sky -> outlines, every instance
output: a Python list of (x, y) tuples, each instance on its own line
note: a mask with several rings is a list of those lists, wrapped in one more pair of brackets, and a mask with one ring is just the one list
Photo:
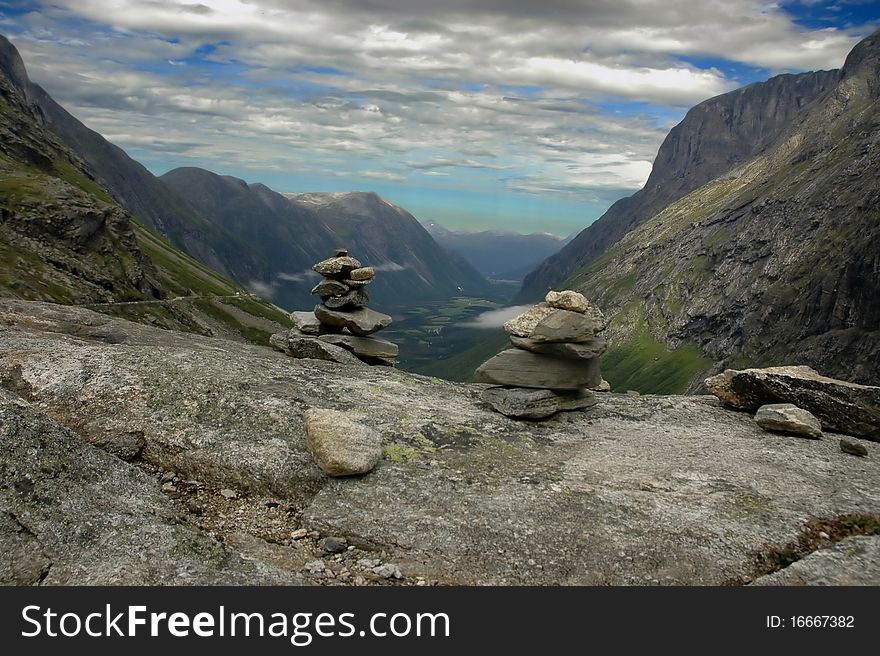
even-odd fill
[(84, 123), (118, 145), (158, 175), (179, 166), (195, 166), (265, 184), (280, 192), (372, 190), (423, 219), (461, 230), (499, 229), (569, 235), (592, 223), (614, 201), (642, 187), (663, 137), (694, 103), (782, 72), (838, 68), (856, 42), (880, 26), (880, 3), (876, 0), (801, 0), (783, 3), (754, 0), (135, 0), (0, 0), (0, 31), (20, 49), (31, 77)]

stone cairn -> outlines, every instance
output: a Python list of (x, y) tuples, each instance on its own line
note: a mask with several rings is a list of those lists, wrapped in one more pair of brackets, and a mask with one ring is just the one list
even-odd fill
[(275, 347), (293, 357), (328, 360), (345, 364), (357, 364), (362, 362), (372, 365), (394, 366), (394, 359), (398, 354), (398, 345), (370, 335), (388, 326), (392, 321), (391, 316), (366, 308), (369, 298), (366, 287), (374, 279), (375, 271), (372, 267), (363, 267), (360, 261), (349, 255), (347, 249), (337, 249), (331, 257), (315, 264), (312, 268), (324, 278), (311, 290), (312, 294), (320, 297), (321, 301), (312, 312), (293, 312), (290, 316), (294, 326), (289, 332), (273, 335), (270, 341)]
[(607, 350), (607, 342), (598, 335), (605, 329), (605, 318), (598, 308), (590, 304), (582, 294), (572, 291), (550, 291), (543, 302), (504, 324), (505, 331), (509, 333), (512, 347), (499, 353), (481, 365), (475, 372), (475, 381), (497, 385), (483, 390), (482, 399), (498, 412), (516, 419), (541, 419), (549, 417), (559, 411), (580, 409), (594, 405), (596, 400), (592, 390), (601, 390), (604, 383), (600, 374), (600, 356)]

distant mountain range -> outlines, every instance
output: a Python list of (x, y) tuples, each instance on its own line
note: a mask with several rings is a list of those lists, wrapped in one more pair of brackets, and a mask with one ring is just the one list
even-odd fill
[(158, 178), (122, 150), (82, 124), (28, 78), (20, 56), (9, 41), (0, 36), (0, 68), (20, 94), (32, 115), (75, 153), (98, 185), (129, 213), (206, 266), (289, 309), (307, 307), (315, 301), (308, 293), (314, 281), (309, 274), (310, 266), (338, 247), (346, 247), (366, 265), (376, 266), (383, 272), (371, 288), (375, 303), (391, 307), (461, 295), (491, 295), (490, 285), (463, 257), (440, 248), (412, 215), (372, 194), (354, 192), (316, 203), (320, 195), (289, 199), (261, 184), (248, 185), (244, 181), (194, 168), (178, 169)]
[(500, 231), (488, 231), (470, 232), (449, 230), (436, 222), (430, 221), (423, 224), (435, 241), (443, 247), (460, 254), (483, 275), (491, 279), (502, 280), (520, 281), (541, 262), (558, 251), (567, 243), (568, 239), (545, 233), (520, 234)]
[(548, 285), (579, 289), (600, 305), (610, 317), (611, 348), (603, 363), (608, 378), (615, 387), (654, 391), (697, 390), (705, 373), (727, 367), (765, 366), (796, 363), (810, 365), (824, 373), (866, 383), (880, 383), (880, 49), (880, 31), (856, 45), (841, 70), (776, 77), (695, 106), (664, 142), (645, 190), (613, 206), (605, 216), (525, 280), (521, 296), (534, 299)]
[(40, 108), (47, 105), (48, 96), (28, 81), (24, 66), (16, 50), (0, 36), (0, 254), (0, 296), (87, 306), (100, 311), (166, 328), (263, 343), (280, 326), (290, 324), (286, 314), (188, 256), (136, 220), (117, 203), (90, 167), (48, 128), (54, 125)]

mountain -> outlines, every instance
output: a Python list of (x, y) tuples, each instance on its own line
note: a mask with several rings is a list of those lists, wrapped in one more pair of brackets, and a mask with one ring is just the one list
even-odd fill
[(546, 258), (555, 253), (566, 243), (565, 239), (547, 233), (519, 234), (510, 232), (494, 231), (466, 232), (449, 230), (434, 221), (423, 224), (429, 233), (442, 247), (460, 254), (483, 275), (489, 278), (520, 281), (533, 269)]
[(369, 289), (374, 305), (392, 307), (439, 298), (485, 293), (487, 282), (461, 258), (442, 250), (412, 215), (371, 193), (282, 195), (261, 184), (249, 184), (242, 180), (193, 167), (174, 169), (160, 177), (161, 182), (186, 200), (198, 215), (210, 217), (217, 227), (259, 254), (266, 267), (266, 274), (259, 279), (244, 282), (253, 287), (262, 285), (275, 302), (289, 308), (308, 308), (316, 300), (308, 293), (319, 277), (310, 270), (314, 262), (329, 256), (334, 248), (345, 247), (366, 265), (375, 267), (381, 272)]
[(804, 107), (837, 83), (842, 72), (834, 70), (791, 75), (785, 74), (712, 98), (693, 107), (681, 122), (671, 130), (661, 145), (648, 180), (640, 191), (615, 203), (596, 221), (581, 232), (560, 251), (543, 262), (526, 277), (515, 302), (534, 301), (603, 254), (629, 231), (639, 226), (665, 207), (719, 176), (731, 171), (763, 151)]
[(210, 268), (241, 281), (259, 276), (264, 270), (256, 254), (249, 252), (244, 244), (238, 243), (232, 235), (222, 233), (209, 221), (193, 212), (178, 196), (160, 182), (142, 165), (128, 156), (124, 151), (84, 125), (64, 109), (43, 89), (29, 80), (19, 53), (7, 39), (0, 34), (0, 71), (17, 91), (37, 121), (56, 135), (85, 162), (91, 176), (125, 209), (143, 223)]
[(28, 88), (23, 62), (7, 50), (2, 54), (6, 63), (0, 70), (0, 222), (0, 296), (81, 305), (167, 328), (265, 343), (271, 333), (289, 320), (276, 308), (250, 296), (245, 290), (189, 257), (137, 221), (118, 204), (86, 165), (55, 133), (47, 129), (22, 91)]
[(644, 390), (695, 389), (704, 369), (805, 363), (827, 374), (868, 384), (880, 380), (880, 171), (880, 35), (879, 31), (860, 43), (849, 55), (833, 86), (793, 116), (760, 154), (665, 207), (564, 283), (585, 293), (611, 315), (610, 331), (615, 348), (605, 357), (606, 377), (617, 387), (639, 387)]

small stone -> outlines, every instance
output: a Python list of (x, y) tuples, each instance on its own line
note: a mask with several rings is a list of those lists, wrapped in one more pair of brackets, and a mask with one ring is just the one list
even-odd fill
[(344, 334), (338, 334), (334, 335), (325, 335), (321, 337), (322, 340), (349, 350), (357, 355), (362, 356), (385, 358), (392, 358), (397, 356), (399, 352), (398, 346), (392, 342), (374, 337), (361, 337)]
[(189, 504), (187, 508), (188, 512), (193, 515), (198, 516), (203, 515), (203, 509), (199, 505), (195, 504)]
[(174, 472), (170, 471), (166, 471), (161, 478), (161, 483), (166, 483), (173, 480), (175, 476)]
[(282, 504), (278, 501), (274, 500), (271, 500), (264, 502), (264, 506), (271, 509), (277, 508)]
[(323, 305), (317, 305), (314, 313), (321, 322), (329, 325), (347, 328), (352, 333), (359, 336), (365, 336), (382, 329), (391, 324), (392, 320), (390, 316), (375, 311), (368, 308), (362, 308), (349, 312), (345, 312), (330, 309)]
[(222, 488), (219, 493), (222, 497), (229, 499), (235, 499), (239, 497), (238, 493), (234, 490), (226, 488)]
[(351, 270), (347, 278), (354, 281), (367, 281), (372, 280), (375, 276), (375, 271), (373, 267), (362, 267), (362, 268)]
[(840, 441), (840, 448), (842, 452), (861, 457), (866, 457), (868, 454), (867, 448), (863, 444), (842, 438)]
[(609, 382), (603, 378), (597, 387), (590, 388), (594, 391), (599, 392), (611, 392), (611, 386)]
[(348, 256), (332, 257), (317, 263), (312, 268), (313, 270), (325, 277), (338, 280), (346, 278), (351, 271), (355, 269), (361, 268), (361, 263), (355, 258)]
[(177, 491), (176, 486), (171, 482), (167, 482), (162, 484), (161, 491), (165, 493), (172, 493)]
[(311, 574), (318, 574), (323, 573), (326, 569), (326, 565), (323, 560), (317, 559), (307, 563), (303, 566), (303, 570)]
[(355, 288), (344, 295), (335, 297), (323, 297), (322, 301), (325, 306), (333, 310), (364, 308), (369, 302), (369, 296), (365, 288)]
[(504, 330), (509, 334), (521, 337), (529, 337), (538, 323), (554, 311), (547, 303), (539, 303), (520, 315), (508, 321), (504, 325)]
[(345, 279), (341, 281), (350, 288), (362, 288), (371, 283), (373, 280), (359, 280)]
[(381, 578), (387, 579), (391, 578), (402, 579), (403, 575), (400, 569), (396, 564), (391, 563), (387, 563), (373, 568), (372, 572)]
[(303, 528), (299, 528), (291, 532), (290, 538), (294, 540), (299, 540), (307, 537), (309, 533), (307, 529)]
[(323, 279), (311, 290), (311, 294), (323, 297), (327, 296), (336, 297), (345, 295), (350, 291), (349, 287), (343, 283), (336, 280), (328, 279)]
[(754, 418), (756, 423), (764, 430), (797, 436), (817, 439), (822, 436), (821, 423), (814, 415), (790, 403), (770, 404), (761, 406), (757, 411)]
[(334, 410), (318, 408), (311, 408), (306, 411), (304, 418), (307, 446), (321, 469), (330, 476), (343, 476), (366, 473), (373, 469), (380, 459), (382, 451), (382, 439), (380, 434), (371, 428), (351, 420), (342, 412)]
[(323, 539), (320, 544), (321, 548), (326, 552), (336, 554), (346, 551), (348, 546), (347, 542), (344, 538), (332, 537), (332, 536)]
[(341, 257), (348, 256), (349, 252), (347, 248), (338, 248), (333, 251), (332, 256), (333, 257)]
[(582, 313), (586, 312), (589, 304), (586, 298), (581, 294), (577, 292), (569, 290), (565, 290), (560, 292), (555, 291), (551, 291), (546, 295), (545, 300), (550, 307)]
[(290, 318), (295, 328), (300, 332), (304, 334), (318, 335), (322, 332), (322, 328), (321, 324), (313, 312), (298, 311), (290, 313)]

